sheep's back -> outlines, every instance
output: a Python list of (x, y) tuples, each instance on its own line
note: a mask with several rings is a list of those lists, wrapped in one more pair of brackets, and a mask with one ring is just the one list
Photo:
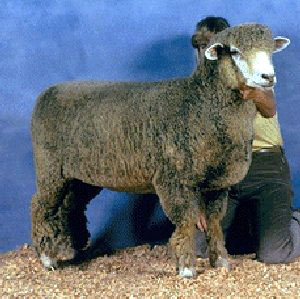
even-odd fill
[[(155, 167), (161, 159), (161, 141), (166, 130), (167, 119), (176, 112), (178, 101), (171, 99), (173, 97), (168, 91), (172, 83), (128, 83), (96, 82), (78, 82), (64, 84), (52, 87), (39, 97), (33, 116), (32, 124), (33, 134), (33, 142), (40, 145), (53, 153), (62, 157), (62, 167), (65, 176), (78, 178), (96, 184), (103, 184), (107, 186), (128, 189), (128, 185), (140, 186), (141, 190), (151, 180)], [(118, 177), (118, 182), (114, 181)]]

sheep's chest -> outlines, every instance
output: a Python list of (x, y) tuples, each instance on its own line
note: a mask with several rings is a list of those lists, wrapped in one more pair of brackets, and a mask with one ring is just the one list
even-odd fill
[[(202, 139), (201, 151), (198, 152), (197, 164), (196, 168), (201, 169), (202, 173), (203, 173), (201, 185), (210, 188), (225, 188), (235, 184), (241, 181), (247, 173), (251, 162), (252, 154), (253, 122), (256, 111), (254, 106), (250, 102), (243, 111), (240, 112), (239, 117), (232, 115), (226, 115), (219, 119), (218, 122), (211, 123), (210, 136), (204, 137), (205, 143)], [(204, 168), (200, 163), (205, 164)]]

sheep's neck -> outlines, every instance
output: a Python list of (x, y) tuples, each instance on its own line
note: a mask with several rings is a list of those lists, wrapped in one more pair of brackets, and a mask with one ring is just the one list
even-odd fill
[(205, 101), (210, 106), (217, 106), (223, 108), (234, 105), (239, 106), (245, 102), (241, 100), (240, 94), (237, 88), (234, 88), (237, 84), (233, 87), (232, 84), (228, 84), (229, 81), (222, 78), (220, 76), (217, 63), (215, 62), (209, 62), (198, 65), (197, 69), (192, 76), (192, 82), (193, 88), (197, 88), (197, 92), (201, 98), (201, 102)]

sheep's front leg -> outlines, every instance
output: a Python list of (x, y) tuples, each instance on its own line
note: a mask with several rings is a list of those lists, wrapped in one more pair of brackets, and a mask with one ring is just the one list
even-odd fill
[[(181, 223), (176, 225), (176, 228), (171, 238), (170, 242), (172, 250), (176, 263), (176, 270), (178, 274), (182, 277), (192, 277), (196, 276), (195, 263), (196, 263), (195, 246), (194, 240), (195, 232), (195, 222), (192, 220), (194, 216), (194, 212), (190, 210), (191, 211), (186, 211), (186, 213), (182, 219)], [(171, 212), (170, 217), (172, 221), (172, 214)]]
[(169, 218), (176, 226), (176, 228), (171, 238), (170, 242), (173, 255), (176, 261), (176, 269), (180, 276), (185, 277), (192, 277), (196, 276), (195, 264), (196, 260), (195, 240), (197, 217), (199, 214), (199, 206), (197, 200), (198, 193), (192, 188), (179, 183), (171, 182), (166, 179), (157, 181), (156, 180), (155, 189), (160, 199), (161, 204), (166, 214)]
[(206, 192), (204, 196), (205, 198), (206, 207), (207, 229), (207, 238), (209, 249), (209, 255), (210, 265), (213, 267), (223, 267), (229, 270), (228, 257), (221, 225), (221, 222), (226, 212), (227, 206), (228, 192), (227, 188), (222, 190), (216, 191)]

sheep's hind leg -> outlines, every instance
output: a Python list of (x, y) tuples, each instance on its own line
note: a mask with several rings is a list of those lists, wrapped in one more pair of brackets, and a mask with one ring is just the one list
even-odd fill
[(221, 224), (220, 224), (226, 212), (227, 206), (228, 190), (226, 189), (218, 191), (214, 191), (205, 193), (206, 210), (207, 224), (207, 238), (209, 249), (209, 255), (210, 265), (213, 267), (221, 267), (225, 268), (229, 270), (228, 257), (227, 251), (225, 245)]
[(165, 180), (160, 180), (160, 184), (156, 183), (155, 186), (156, 192), (160, 199), (161, 204), (166, 214), (169, 218), (176, 226), (176, 228), (171, 238), (170, 242), (173, 255), (176, 261), (176, 272), (182, 277), (191, 278), (196, 276), (196, 272), (195, 265), (196, 261), (195, 244), (195, 240), (197, 216), (199, 213), (196, 196), (195, 192), (187, 187), (178, 185), (177, 186)]
[(67, 180), (59, 182), (61, 184), (54, 184), (47, 190), (41, 190), (32, 198), (32, 230), (33, 244), (37, 253), (45, 267), (53, 269), (57, 267), (57, 260), (64, 260), (74, 258), (75, 254), (86, 246), (89, 236), (86, 224), (86, 217), (84, 213), (87, 203), (100, 192), (101, 188), (88, 185), (76, 180)]

